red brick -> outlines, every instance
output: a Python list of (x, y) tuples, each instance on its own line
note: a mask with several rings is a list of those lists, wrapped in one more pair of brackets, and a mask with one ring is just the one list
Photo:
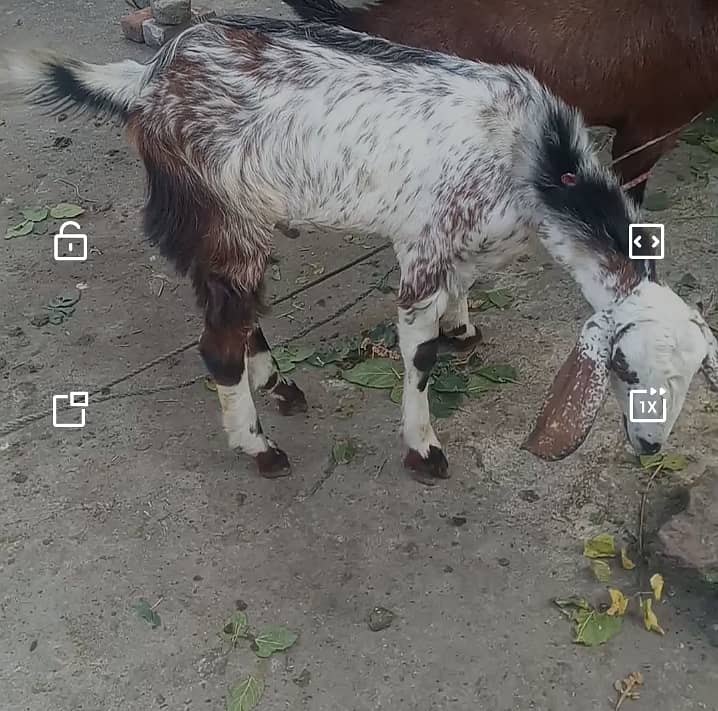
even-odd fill
[(121, 25), (124, 36), (135, 42), (142, 43), (144, 42), (143, 30), (142, 26), (144, 22), (152, 17), (152, 12), (150, 7), (135, 11), (121, 18)]

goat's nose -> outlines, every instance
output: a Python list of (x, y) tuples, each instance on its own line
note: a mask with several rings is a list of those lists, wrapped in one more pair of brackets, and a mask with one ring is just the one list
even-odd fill
[(645, 454), (655, 454), (659, 452), (661, 448), (661, 443), (651, 443), (647, 441), (642, 438), (637, 438), (642, 451)]

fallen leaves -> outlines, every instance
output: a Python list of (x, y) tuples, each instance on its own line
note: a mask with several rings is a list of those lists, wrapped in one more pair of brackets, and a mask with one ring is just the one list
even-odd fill
[(664, 582), (663, 576), (657, 573), (652, 575), (649, 581), (650, 586), (654, 594), (655, 601), (660, 601), (662, 597)]
[(147, 600), (142, 598), (132, 607), (138, 617), (150, 624), (153, 629), (158, 627), (161, 623), (160, 615), (156, 611), (157, 602), (154, 606), (151, 606)]
[(60, 203), (52, 207), (40, 206), (23, 208), (20, 210), (23, 220), (7, 228), (5, 235), (5, 239), (11, 239), (28, 235), (34, 232), (37, 234), (43, 234), (47, 232), (47, 226), (42, 223), (50, 217), (54, 219), (66, 219), (79, 216), (84, 213), (84, 209), (78, 205), (70, 203)]
[(621, 547), (621, 565), (624, 570), (631, 570), (635, 568), (635, 564), (628, 556), (626, 547)]
[(583, 598), (573, 596), (565, 599), (554, 601), (561, 611), (565, 615), (574, 623), (574, 642), (586, 646), (597, 646), (604, 643), (621, 631), (622, 623), (621, 617), (610, 616), (606, 613), (600, 612)]
[(625, 614), (628, 607), (629, 600), (619, 589), (613, 588), (609, 588), (608, 590), (611, 601), (611, 605), (606, 612), (607, 615), (612, 616), (622, 616)]
[(252, 675), (232, 687), (227, 694), (226, 707), (227, 711), (249, 711), (255, 707), (259, 702), (264, 692), (264, 684), (263, 680)]
[(284, 651), (290, 648), (298, 640), (298, 635), (284, 627), (277, 625), (266, 626), (259, 634), (254, 637), (255, 652), (258, 657), (263, 658), (267, 658), (276, 652)]
[(468, 305), (470, 310), (474, 311), (478, 310), (483, 311), (493, 308), (504, 309), (508, 308), (513, 301), (513, 297), (508, 289), (500, 288), (488, 291), (477, 289), (471, 289), (468, 296)]
[(614, 557), (616, 553), (615, 541), (613, 536), (606, 533), (602, 533), (584, 542), (584, 547), (583, 554), (585, 557), (592, 558)]
[(661, 635), (665, 635), (665, 632), (659, 623), (656, 615), (652, 608), (653, 600), (649, 597), (640, 600), (641, 610), (643, 615), (643, 619), (646, 630), (656, 632)]
[(353, 460), (357, 452), (357, 447), (352, 439), (345, 439), (335, 442), (332, 449), (332, 459), (335, 464), (348, 464)]
[(591, 569), (597, 581), (603, 583), (608, 583), (611, 577), (611, 569), (609, 565), (605, 560), (596, 559), (591, 561)]
[(619, 696), (613, 711), (618, 711), (623, 703), (627, 699), (636, 700), (641, 697), (636, 687), (642, 686), (644, 682), (643, 675), (639, 672), (632, 672), (624, 680), (617, 680), (614, 684), (614, 689), (618, 692)]
[(679, 471), (685, 468), (688, 463), (686, 457), (678, 453), (660, 453), (653, 455), (640, 455), (640, 463), (643, 469), (657, 469), (671, 471)]

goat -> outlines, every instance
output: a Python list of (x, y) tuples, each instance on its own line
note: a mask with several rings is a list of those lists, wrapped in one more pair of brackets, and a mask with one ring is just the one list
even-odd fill
[(667, 422), (661, 425), (627, 424), (627, 436), (637, 452), (656, 451), (669, 435), (694, 374), (701, 368), (714, 388), (718, 386), (718, 344), (702, 317), (657, 280), (653, 261), (627, 258), (629, 224), (638, 220), (637, 208), (593, 152), (582, 118), (523, 69), (472, 62), (320, 24), (302, 24), (259, 18), (226, 17), (188, 28), (145, 65), (130, 61), (96, 66), (50, 54), (8, 56), (7, 75), (34, 103), (65, 111), (73, 104), (115, 115), (122, 120), (148, 171), (145, 232), (182, 274), (190, 273), (205, 320), (199, 350), (216, 384), (230, 446), (253, 456), (261, 474), (270, 477), (288, 474), (288, 456), (262, 432), (250, 388), (266, 388), (286, 413), (307, 409), (302, 390), (279, 374), (259, 323), (262, 283), (275, 223), (381, 234), (392, 240), (401, 270), (398, 300), (398, 331), (405, 370), (402, 414), (407, 466), (424, 484), (449, 477), (447, 460), (430, 422), (427, 388), (441, 332), (465, 341), (477, 335), (469, 316), (466, 295), (479, 265), (493, 270), (523, 251), (534, 233), (576, 280), (595, 311), (557, 376), (525, 447), (546, 459), (565, 457), (584, 441), (600, 408), (611, 376), (625, 413), (629, 410), (627, 385), (665, 385), (671, 405)]
[(436, 0), (427, 3), (414, 0), (372, 0), (359, 7), (347, 8), (331, 0), (284, 0), (302, 19), (332, 23), (402, 43), (460, 55), (467, 58), (500, 64), (517, 64), (530, 70), (546, 85), (571, 105), (579, 107), (590, 124), (616, 128), (612, 151), (615, 160), (658, 137), (665, 137), (616, 163), (616, 170), (635, 201), (643, 201), (647, 177), (656, 162), (676, 144), (678, 130), (718, 100), (718, 78), (714, 69), (718, 59), (718, 4), (713, 0), (675, 0), (671, 2), (647, 3), (643, 0), (622, 0), (618, 3), (599, 0)]

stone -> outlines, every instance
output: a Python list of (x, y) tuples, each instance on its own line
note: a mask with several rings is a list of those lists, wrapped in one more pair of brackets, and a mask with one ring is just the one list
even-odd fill
[(189, 22), (191, 15), (191, 0), (151, 0), (150, 4), (153, 18), (159, 23), (167, 25), (179, 25)]
[(664, 555), (680, 566), (693, 569), (710, 582), (718, 582), (718, 469), (709, 467), (688, 491), (688, 504), (685, 510), (673, 516), (659, 529), (658, 538)]
[(122, 30), (125, 37), (130, 40), (139, 43), (144, 43), (143, 28), (143, 23), (152, 17), (151, 8), (147, 7), (144, 9), (140, 9), (122, 17), (120, 21)]
[(195, 24), (201, 22), (203, 22), (216, 16), (216, 12), (209, 8), (204, 7), (200, 7), (192, 10), (192, 23)]
[(157, 48), (162, 46), (175, 37), (187, 28), (188, 24), (180, 25), (170, 25), (159, 23), (155, 18), (151, 18), (144, 21), (142, 26), (144, 41), (148, 46)]
[(395, 619), (395, 614), (391, 611), (382, 607), (375, 607), (370, 611), (368, 618), (368, 626), (371, 631), (380, 631), (389, 627)]

